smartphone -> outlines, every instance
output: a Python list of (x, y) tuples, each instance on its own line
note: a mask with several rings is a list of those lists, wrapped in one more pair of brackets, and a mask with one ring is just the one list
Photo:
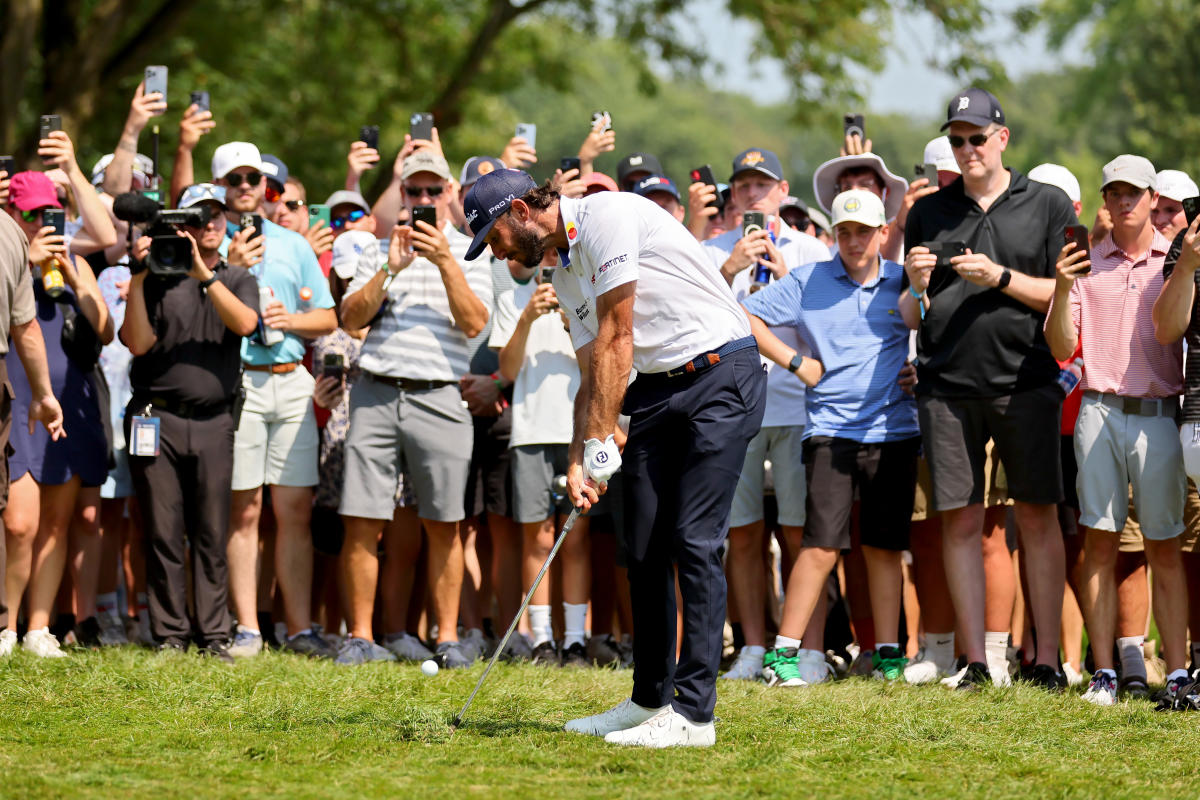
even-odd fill
[(863, 114), (845, 113), (843, 119), (844, 136), (857, 135), (865, 142), (865, 123)]
[(411, 115), (410, 120), (410, 135), (413, 140), (432, 140), (433, 122), (434, 124), (433, 115), (428, 112), (416, 112)]
[[(1086, 255), (1085, 257), (1090, 260), (1090, 250), (1089, 246), (1088, 229), (1085, 225), (1078, 224), (1069, 226), (1065, 230), (1064, 238), (1066, 242), (1074, 242), (1076, 246), (1076, 250), (1082, 250)], [(1090, 273), (1090, 266), (1077, 272), (1076, 275), (1081, 276)]]
[(435, 206), (418, 206), (412, 209), (412, 226), (416, 228), (415, 222), (422, 221), (427, 223), (436, 229), (438, 228), (437, 219), (437, 212)]
[(308, 205), (309, 215), (309, 222), (310, 226), (319, 220), (324, 222), (325, 227), (329, 228), (331, 224), (330, 206), (321, 204)]
[(612, 129), (612, 118), (608, 111), (597, 111), (593, 113), (590, 125), (593, 130), (597, 129), (601, 132), (606, 132)]
[(553, 267), (542, 267), (541, 272), (540, 283), (552, 283), (553, 279), (554, 269)]
[(757, 231), (764, 230), (766, 226), (766, 220), (764, 212), (751, 211), (743, 212), (742, 227), (743, 236), (746, 236)]
[[(693, 182), (700, 182), (717, 188), (717, 182), (713, 173), (711, 165), (705, 165), (691, 170), (691, 177)], [(721, 210), (723, 205), (720, 192), (717, 192), (716, 199), (707, 205)]]
[(581, 170), (581, 159), (577, 157), (565, 157), (560, 160), (560, 168), (563, 173), (565, 173), (571, 170)]
[(517, 123), (515, 130), (515, 136), (525, 139), (530, 147), (536, 149), (536, 140), (537, 128), (536, 124), (530, 123)]
[(54, 131), (62, 130), (61, 116), (57, 115), (42, 115), (40, 119), (40, 139), (44, 139), (49, 138), (49, 134)]
[(42, 213), (42, 220), (43, 226), (48, 226), (54, 228), (53, 234), (59, 236), (65, 236), (65, 213), (62, 209), (50, 208), (45, 208)]
[(254, 227), (254, 233), (249, 237), (248, 241), (256, 238), (262, 235), (263, 229), (263, 220), (261, 215), (255, 214), (245, 213), (241, 215), (240, 222), (242, 228), (250, 227)]
[(380, 129), (378, 125), (365, 125), (360, 127), (360, 133), (359, 140), (366, 143), (369, 148), (378, 150), (379, 144), (379, 131)]
[(146, 67), (144, 73), (144, 94), (148, 95), (152, 93), (157, 92), (161, 94), (163, 103), (167, 101), (168, 70), (167, 66), (158, 65)]
[(9, 155), (0, 156), (0, 172), (5, 172), (7, 178), (11, 178), (15, 170), (15, 161), (13, 156)]
[(197, 106), (197, 111), (210, 111), (210, 94), (206, 91), (191, 91), (189, 103)]
[(325, 377), (334, 377), (340, 381), (344, 379), (345, 371), (345, 360), (342, 354), (327, 353), (323, 355), (322, 368), (322, 375)]
[(923, 176), (929, 178), (931, 186), (938, 186), (938, 168), (936, 164), (931, 162), (927, 162), (922, 165), (923, 169)]
[(927, 177), (931, 177), (926, 174), (926, 164), (915, 164), (913, 169), (914, 173), (914, 178), (919, 179)]
[(966, 243), (959, 241), (932, 241), (923, 243), (922, 246), (926, 247), (931, 253), (937, 256), (937, 268), (950, 268), (950, 259), (958, 256), (965, 255), (966, 247)]
[(1186, 198), (1181, 201), (1187, 222), (1189, 227), (1200, 214), (1200, 195), (1194, 197)]

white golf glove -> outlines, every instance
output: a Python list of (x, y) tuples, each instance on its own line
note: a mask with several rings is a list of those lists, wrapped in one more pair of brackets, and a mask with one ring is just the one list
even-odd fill
[(606, 484), (609, 480), (619, 469), (622, 462), (621, 457), (613, 436), (609, 435), (603, 442), (594, 438), (587, 439), (584, 444), (583, 469), (585, 478), (589, 478), (597, 484)]

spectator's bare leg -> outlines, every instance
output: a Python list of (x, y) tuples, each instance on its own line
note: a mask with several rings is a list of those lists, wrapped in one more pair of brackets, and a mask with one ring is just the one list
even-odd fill
[(344, 609), (349, 635), (373, 641), (372, 621), (379, 570), (378, 549), (378, 540), (385, 521), (355, 517), (343, 516), (345, 537), (341, 554), (340, 574)]
[(944, 568), (961, 637), (958, 644), (965, 652), (969, 662), (987, 663), (984, 645), (985, 577), (982, 557), (982, 531), (985, 513), (982, 502), (961, 508), (943, 511), (943, 556)]
[(459, 602), (463, 577), (463, 555), (462, 544), (458, 534), (459, 522), (444, 522), (422, 519), (428, 538), (429, 551), (428, 556), (429, 583), (432, 588), (438, 628), (438, 644), (450, 641), (457, 641), (457, 627)]
[(1118, 533), (1085, 528), (1086, 536), (1083, 578), (1082, 606), (1096, 669), (1113, 669), (1113, 654), (1117, 600), (1115, 569), (1118, 557), (1119, 537)]
[(764, 534), (763, 521), (759, 520), (748, 525), (731, 527), (729, 531), (729, 549), (726, 565), (732, 605), (736, 605), (737, 617), (741, 624), (746, 646), (765, 646), (765, 636), (763, 612), (765, 600), (765, 587), (762, 580), (763, 568), (762, 554)]
[(862, 550), (868, 573), (870, 604), (875, 631), (875, 641), (859, 643), (863, 649), (875, 649), (876, 642), (899, 642), (899, 615), (903, 584), (901, 569), (902, 552), (863, 545)]
[(18, 616), (24, 593), (28, 585), (32, 568), (33, 544), (37, 534), (40, 511), (40, 488), (31, 474), (27, 473), (10, 485), (8, 504), (4, 512), (7, 557), (6, 572), (6, 596), (9, 607), (8, 629), (16, 632)]
[(288, 635), (292, 636), (311, 626), (311, 588), (313, 568), (312, 534), (310, 528), (313, 491), (311, 487), (273, 486), (270, 491), (277, 524), (274, 560), (278, 587), (282, 594)]
[(1180, 555), (1180, 542), (1178, 536), (1163, 540), (1145, 539), (1145, 554), (1153, 573), (1153, 605), (1155, 619), (1162, 642), (1163, 655), (1169, 673), (1186, 667), (1188, 662), (1186, 648), (1188, 611), (1186, 578)]
[(74, 599), (74, 612), (78, 622), (96, 615), (96, 604), (97, 587), (103, 560), (99, 521), (100, 501), (100, 487), (79, 488), (70, 525), (69, 542), (69, 557)]
[(67, 558), (68, 532), (74, 510), (75, 498), (79, 488), (79, 479), (77, 475), (66, 483), (41, 487), (41, 508), (37, 535), (34, 541), (32, 567), (29, 584), (28, 615), (30, 630), (48, 627), (50, 622)]
[(379, 569), (382, 591), (383, 634), (388, 635), (404, 632), (407, 628), (410, 600), (412, 596), (418, 557), (421, 549), (421, 526), (415, 508), (396, 508), (392, 519), (384, 528), (383, 532), (385, 557)]
[(258, 630), (257, 610), (259, 543), (259, 522), (262, 510), (262, 487), (246, 490), (236, 490), (232, 492), (229, 539), (227, 545), (227, 554), (230, 599), (237, 622), (247, 628)]
[(1059, 665), (1058, 647), (1062, 609), (1062, 588), (1065, 577), (1065, 551), (1056, 506), (1052, 504), (1029, 504), (1018, 501), (1014, 505), (1014, 511), (1020, 530), (1028, 587), (1027, 605), (1037, 638), (1037, 652), (1034, 663), (1049, 665), (1057, 670)]

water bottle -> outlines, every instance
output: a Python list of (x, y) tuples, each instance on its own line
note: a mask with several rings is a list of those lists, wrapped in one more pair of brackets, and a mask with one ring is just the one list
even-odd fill
[(1083, 358), (1076, 358), (1073, 362), (1061, 370), (1057, 379), (1058, 384), (1063, 390), (1065, 395), (1070, 395), (1078, 385), (1081, 379), (1083, 368)]
[[(770, 266), (760, 261), (756, 266), (751, 292), (755, 292), (763, 288), (770, 282), (772, 275)], [(768, 236), (773, 246), (776, 242), (776, 238), (775, 234), (772, 230), (768, 229)], [(763, 258), (769, 260), (769, 256), (764, 255)]]
[(267, 286), (259, 286), (260, 304), (260, 336), (264, 345), (270, 347), (283, 341), (285, 337), (284, 332), (267, 325), (262, 320), (262, 316), (265, 312), (267, 307), (274, 299), (274, 294), (272, 289)]
[(65, 281), (56, 258), (51, 257), (44, 260), (40, 265), (43, 288), (47, 295), (53, 298), (58, 298), (65, 290)]

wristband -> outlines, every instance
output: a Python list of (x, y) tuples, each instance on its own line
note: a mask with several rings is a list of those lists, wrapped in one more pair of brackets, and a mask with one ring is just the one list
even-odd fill
[(215, 272), (207, 279), (199, 282), (200, 289), (206, 293), (208, 289), (213, 283), (217, 281), (217, 276)]
[(909, 294), (917, 300), (921, 320), (923, 321), (925, 317), (925, 309), (923, 299), (926, 293), (925, 290), (919, 293), (915, 291), (913, 286), (911, 283), (908, 288)]
[(492, 372), (490, 377), (494, 382), (499, 391), (503, 391), (505, 388), (505, 383), (502, 377), (500, 377), (496, 372)]

